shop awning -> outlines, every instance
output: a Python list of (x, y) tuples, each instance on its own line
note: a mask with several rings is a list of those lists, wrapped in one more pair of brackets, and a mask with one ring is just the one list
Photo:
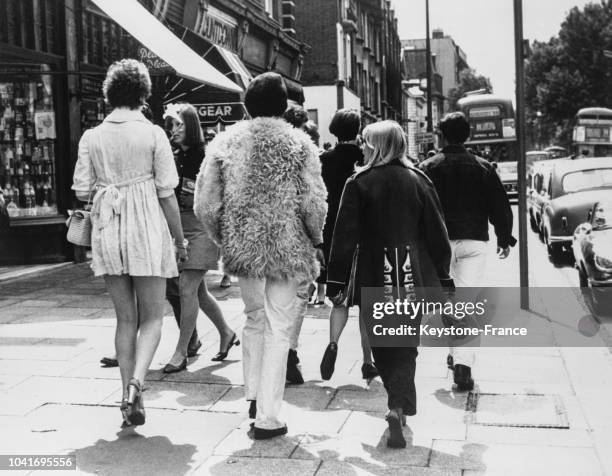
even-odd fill
[(232, 72), (239, 82), (242, 83), (243, 88), (245, 89), (253, 78), (251, 74), (237, 54), (218, 45), (215, 45), (217, 49), (230, 67)]
[(92, 0), (95, 4), (144, 46), (166, 63), (179, 75), (188, 79), (214, 86), (228, 91), (241, 92), (242, 88), (220, 72), (186, 45), (152, 15), (136, 0)]

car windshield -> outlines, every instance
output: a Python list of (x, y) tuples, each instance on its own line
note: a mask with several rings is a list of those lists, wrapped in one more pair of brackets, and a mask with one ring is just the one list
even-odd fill
[(530, 164), (537, 161), (541, 161), (548, 160), (552, 159), (552, 155), (548, 155), (550, 154), (544, 152), (540, 153), (533, 153), (527, 154), (527, 163)]
[(579, 191), (591, 189), (612, 187), (612, 168), (608, 168), (604, 169), (598, 169), (577, 171), (566, 174), (563, 178), (562, 186), (565, 193), (579, 192)]

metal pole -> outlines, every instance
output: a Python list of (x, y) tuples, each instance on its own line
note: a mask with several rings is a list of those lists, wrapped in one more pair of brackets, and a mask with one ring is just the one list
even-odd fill
[(519, 236), (519, 251), (521, 296), (520, 301), (521, 309), (529, 309), (528, 246), (527, 239), (527, 214), (526, 191), (526, 176), (525, 115), (525, 91), (524, 68), (522, 0), (514, 0), (515, 51), (516, 73), (516, 123), (518, 162)]
[(429, 11), (429, 0), (426, 0), (426, 59), (427, 91), (427, 132), (433, 132), (432, 101), (432, 67), (431, 60), (432, 62), (431, 47), (430, 34)]

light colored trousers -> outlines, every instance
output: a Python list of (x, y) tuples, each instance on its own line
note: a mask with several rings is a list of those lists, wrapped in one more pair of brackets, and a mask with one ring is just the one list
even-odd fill
[(257, 417), (254, 426), (264, 429), (275, 429), (284, 426), (279, 417), (285, 387), (287, 359), (291, 338), (295, 332), (296, 298), (300, 280), (282, 280), (239, 278), (239, 284), (243, 301), (245, 305), (246, 322), (243, 329), (243, 365), (246, 400), (257, 400)]
[(291, 336), (290, 345), (290, 349), (297, 350), (299, 337), (305, 315), (306, 315), (309, 297), (308, 294), (308, 290), (311, 283), (310, 279), (299, 283), (295, 305), (295, 313), (296, 313), (294, 325)]
[[(487, 262), (487, 242), (476, 240), (451, 240), (452, 257), (451, 258), (450, 273), (454, 281), (456, 287), (463, 287), (476, 288), (482, 286)], [(475, 353), (472, 347), (453, 347), (451, 338), (450, 353), (453, 357), (454, 363), (472, 367), (475, 362)]]

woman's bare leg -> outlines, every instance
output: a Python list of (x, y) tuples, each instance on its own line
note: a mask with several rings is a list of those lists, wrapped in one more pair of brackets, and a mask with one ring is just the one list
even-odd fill
[(187, 356), (189, 342), (195, 328), (199, 309), (198, 296), (198, 289), (204, 278), (204, 271), (198, 270), (187, 269), (181, 271), (179, 281), (181, 311), (180, 326), (180, 335), (175, 352), (169, 363), (178, 367)]
[(107, 289), (113, 302), (116, 314), (117, 322), (115, 337), (115, 342), (116, 354), (118, 361), (122, 380), (123, 398), (127, 397), (127, 386), (134, 373), (136, 354), (136, 347), (138, 320), (138, 313), (136, 305), (136, 298), (132, 278), (127, 275), (116, 276), (106, 275), (104, 277)]
[(205, 279), (203, 279), (201, 284), (198, 289), (198, 300), (200, 309), (203, 311), (216, 328), (219, 333), (220, 339), (220, 351), (224, 351), (229, 344), (234, 334), (234, 332), (229, 326), (225, 320), (220, 307), (214, 296), (212, 296), (208, 290)]
[(330, 342), (338, 343), (340, 337), (346, 325), (348, 318), (348, 308), (345, 306), (333, 306), (330, 313)]
[(158, 277), (132, 277), (138, 305), (138, 312), (140, 319), (140, 324), (136, 347), (136, 352), (133, 376), (142, 384), (144, 384), (145, 378), (160, 341), (164, 307), (166, 279)]

